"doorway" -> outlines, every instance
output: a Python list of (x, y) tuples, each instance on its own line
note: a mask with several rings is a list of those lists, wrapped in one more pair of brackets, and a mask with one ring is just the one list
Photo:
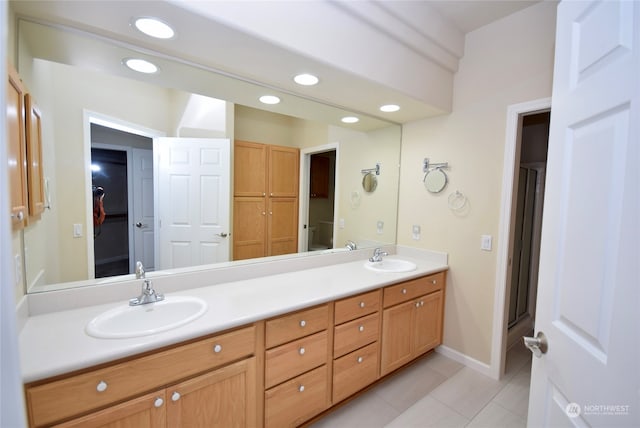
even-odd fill
[(301, 155), (301, 199), (302, 203), (300, 209), (299, 252), (328, 250), (334, 248), (336, 200), (337, 160), (337, 145), (329, 145), (302, 150)]

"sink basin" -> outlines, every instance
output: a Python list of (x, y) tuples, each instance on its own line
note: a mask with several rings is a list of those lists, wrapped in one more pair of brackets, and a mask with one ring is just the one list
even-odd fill
[(162, 301), (136, 306), (123, 305), (107, 311), (99, 315), (87, 324), (86, 333), (93, 337), (110, 339), (140, 337), (165, 331), (179, 327), (193, 321), (203, 315), (207, 310), (207, 303), (202, 299), (184, 296), (169, 296)]
[(410, 261), (399, 259), (390, 258), (386, 258), (379, 262), (374, 262), (366, 261), (364, 266), (368, 269), (379, 272), (399, 273), (404, 272), (408, 272), (412, 271), (416, 269), (416, 264)]

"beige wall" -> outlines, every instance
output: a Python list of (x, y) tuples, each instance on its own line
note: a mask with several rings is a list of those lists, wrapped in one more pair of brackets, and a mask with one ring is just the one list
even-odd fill
[[(444, 345), (486, 364), (490, 363), (493, 319), (496, 315), (493, 307), (496, 282), (496, 261), (504, 154), (507, 106), (514, 104), (551, 96), (555, 29), (555, 3), (543, 2), (466, 35), (465, 54), (455, 77), (453, 111), (450, 115), (408, 123), (403, 128), (402, 160), (398, 232), (398, 244), (449, 252), (449, 271), (444, 329)], [(426, 156), (433, 162), (449, 162), (449, 186), (440, 194), (430, 194), (423, 188), (421, 162)], [(465, 194), (470, 202), (470, 211), (464, 216), (455, 215), (448, 207), (448, 196), (457, 190)], [(484, 234), (493, 235), (494, 249), (490, 252), (480, 250), (480, 236)], [(410, 228), (415, 224), (422, 228), (421, 241), (413, 241)]]

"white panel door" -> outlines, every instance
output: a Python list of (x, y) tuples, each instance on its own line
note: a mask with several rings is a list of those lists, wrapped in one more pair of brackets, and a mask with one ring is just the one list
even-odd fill
[(560, 3), (558, 10), (554, 76), (546, 194), (544, 208), (536, 321), (536, 331), (545, 334), (548, 345), (547, 352), (533, 359), (528, 425), (534, 427), (573, 426), (595, 427), (640, 426), (640, 243), (640, 176), (639, 134), (640, 114), (640, 1), (569, 1)]
[(132, 149), (132, 163), (133, 193), (132, 197), (133, 205), (133, 212), (129, 219), (133, 222), (133, 256), (131, 262), (134, 267), (136, 261), (141, 261), (147, 271), (154, 271), (154, 200), (153, 177), (153, 150), (135, 149)]
[(230, 183), (230, 139), (170, 138), (155, 138), (154, 143), (158, 178), (156, 192), (158, 211), (158, 254), (156, 259), (159, 263), (156, 269), (168, 269), (229, 261)]

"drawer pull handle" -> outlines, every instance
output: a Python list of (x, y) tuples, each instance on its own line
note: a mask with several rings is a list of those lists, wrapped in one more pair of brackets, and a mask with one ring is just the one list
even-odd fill
[(361, 356), (357, 358), (357, 363), (362, 363), (364, 359), (363, 360), (363, 356), (362, 358)]
[(222, 350), (222, 346), (220, 344), (216, 344), (213, 349), (215, 353), (220, 353)]
[(406, 288), (403, 288), (401, 292), (403, 293), (401, 294), (407, 294), (407, 292)]
[(158, 408), (162, 407), (163, 403), (164, 405), (164, 401), (163, 399), (158, 397), (155, 401), (154, 404), (155, 407)]
[(300, 392), (304, 392), (305, 388), (304, 385), (300, 385), (298, 388), (299, 393)]
[(176, 392), (173, 393), (171, 397), (172, 401), (177, 402), (181, 397), (180, 393), (176, 391)]
[(100, 381), (97, 386), (96, 389), (98, 392), (103, 392), (107, 389), (108, 385), (106, 382), (102, 381)]
[(365, 306), (365, 302), (360, 302), (359, 305), (360, 308), (364, 308)]
[(301, 326), (299, 327), (304, 327), (306, 326), (306, 322), (305, 320), (301, 320), (299, 324)]
[(360, 331), (358, 332), (363, 332), (364, 330), (364, 326), (362, 325), (360, 325), (358, 329)]
[(306, 348), (302, 347), (300, 348), (299, 349), (299, 355), (304, 355), (305, 353), (305, 349)]

